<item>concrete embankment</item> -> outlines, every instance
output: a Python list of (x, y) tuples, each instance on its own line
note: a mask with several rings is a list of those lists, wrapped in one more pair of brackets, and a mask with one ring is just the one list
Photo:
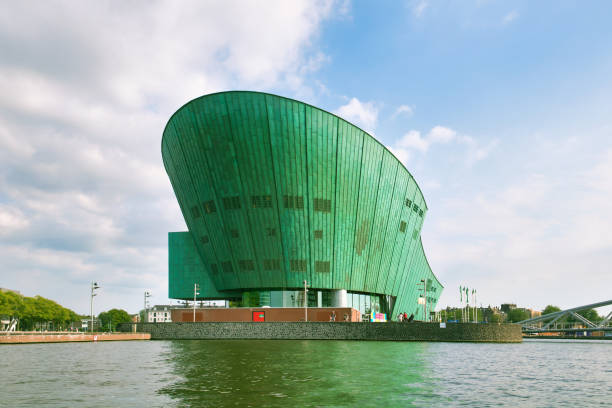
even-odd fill
[(45, 333), (4, 333), (0, 335), (0, 344), (15, 344), (38, 343), (74, 342), (116, 341), (135, 340), (148, 340), (152, 337), (150, 333), (92, 333), (94, 334), (84, 333), (51, 332)]
[[(409, 323), (389, 322), (385, 323), (317, 322), (181, 322), (177, 323), (137, 323), (136, 332), (151, 333), (151, 339), (298, 339), (341, 340), (400, 341), (476, 342), (521, 343), (522, 339), (521, 326), (513, 324), (490, 324), (448, 323), (444, 328), (438, 323)], [(131, 333), (134, 329), (133, 324), (122, 324), (120, 330)]]

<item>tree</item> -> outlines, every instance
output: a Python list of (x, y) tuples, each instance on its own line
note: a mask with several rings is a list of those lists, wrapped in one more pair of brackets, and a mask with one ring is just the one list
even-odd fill
[(27, 297), (12, 291), (0, 291), (0, 315), (18, 318), (20, 322), (19, 325), (22, 330), (30, 330), (43, 325), (48, 326), (50, 321), (53, 329), (61, 328), (65, 325), (78, 319), (78, 316), (71, 310), (65, 308), (53, 301), (40, 296), (31, 297)]
[(508, 321), (514, 323), (524, 320), (528, 319), (531, 317), (530, 313), (526, 310), (522, 308), (515, 308), (508, 311)]
[(594, 309), (590, 308), (592, 309), (588, 309), (578, 312), (578, 314), (584, 317), (590, 321), (594, 323), (598, 323), (599, 321), (603, 320), (603, 317), (599, 316), (597, 312)]
[(498, 313), (494, 313), (490, 315), (489, 322), (492, 323), (501, 323), (502, 319), (502, 315)]
[(129, 314), (125, 310), (121, 309), (112, 309), (108, 311), (100, 313), (98, 317), (100, 321), (101, 327), (105, 329), (110, 326), (113, 331), (116, 330), (118, 325), (122, 323), (127, 323), (131, 322), (131, 318)]
[(544, 315), (552, 313), (561, 311), (561, 309), (559, 307), (551, 305), (547, 305), (543, 311), (542, 310), (542, 315)]

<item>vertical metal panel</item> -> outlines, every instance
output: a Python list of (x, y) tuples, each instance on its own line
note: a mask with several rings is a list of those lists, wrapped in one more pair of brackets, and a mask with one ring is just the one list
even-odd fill
[[(377, 193), (373, 211), (373, 221), (371, 237), (368, 253), (368, 260), (366, 277), (364, 290), (368, 292), (376, 292), (377, 281), (379, 276), (379, 271), (382, 254), (390, 249), (385, 247), (387, 228), (389, 217), (389, 212), (392, 201), (398, 164), (397, 159), (387, 152), (383, 150), (383, 157), (381, 165), (381, 172), (377, 186)], [(390, 232), (395, 235), (398, 231), (394, 229)]]
[(334, 243), (335, 257), (333, 271), (333, 288), (351, 288), (350, 281), (353, 268), (352, 264), (354, 251), (354, 239), (356, 227), (357, 206), (363, 149), (364, 134), (356, 128), (343, 120), (339, 120), (338, 128), (337, 157), (337, 173), (336, 177), (337, 183), (336, 193), (335, 228)]

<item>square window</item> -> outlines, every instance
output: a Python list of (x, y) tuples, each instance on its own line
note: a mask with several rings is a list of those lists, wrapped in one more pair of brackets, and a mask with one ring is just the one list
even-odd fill
[(412, 201), (410, 199), (406, 198), (405, 205), (410, 208), (412, 205)]
[(233, 270), (232, 266), (231, 261), (227, 261), (222, 263), (222, 268), (224, 273), (229, 273), (233, 272)]
[(276, 229), (274, 228), (268, 228), (270, 227), (266, 228), (267, 236), (276, 236)]
[(224, 197), (223, 200), (223, 204), (225, 209), (228, 210), (232, 210), (239, 209), (241, 208), (239, 196), (234, 196), (230, 197)]
[(412, 208), (414, 212), (418, 212), (419, 207), (418, 207), (416, 203), (414, 203)]
[(323, 199), (319, 198), (315, 198), (314, 197), (313, 202), (314, 211), (325, 212), (331, 212), (331, 200)]
[(280, 260), (278, 259), (264, 259), (263, 262), (264, 270), (268, 271), (275, 270), (280, 270)]
[(290, 268), (292, 271), (301, 272), (306, 272), (307, 267), (307, 263), (306, 260), (290, 260)]
[(263, 196), (262, 197), (262, 207), (265, 208), (272, 208), (272, 199), (271, 195), (265, 195)]
[(233, 238), (239, 238), (239, 233), (237, 229), (231, 229), (230, 232), (230, 236)]
[(200, 210), (198, 206), (193, 206), (191, 209), (192, 217), (195, 219), (199, 218), (201, 215)]
[(246, 271), (253, 271), (255, 268), (253, 260), (240, 260), (239, 262), (239, 266), (241, 270)]
[(322, 239), (323, 235), (323, 231), (321, 230), (315, 230), (314, 233), (314, 238), (315, 240), (319, 240)]
[(203, 206), (206, 213), (208, 214), (216, 212), (216, 208), (214, 200), (209, 200), (211, 201), (207, 201), (203, 202)]
[(330, 262), (328, 261), (315, 261), (315, 272), (326, 273), (330, 272)]

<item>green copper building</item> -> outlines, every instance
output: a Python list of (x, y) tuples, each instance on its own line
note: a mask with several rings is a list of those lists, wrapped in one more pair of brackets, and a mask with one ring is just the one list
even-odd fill
[(403, 311), (423, 320), (423, 307), (417, 303), (423, 289), (417, 285), (424, 279), (427, 286), (428, 309), (433, 311), (443, 287), (432, 272), (423, 249), (420, 234), (427, 211), (425, 200), (415, 180), (397, 158), (373, 137), (354, 125), (330, 113), (304, 103), (270, 94), (237, 91), (206, 95), (188, 102), (171, 117), (162, 134), (162, 157), (189, 231), (169, 233), (169, 298), (193, 299), (195, 282), (200, 286), (198, 299), (230, 299), (243, 306), (299, 307), (304, 304), (303, 282), (308, 281), (308, 306), (354, 307), (363, 313), (380, 312), (394, 316)]

